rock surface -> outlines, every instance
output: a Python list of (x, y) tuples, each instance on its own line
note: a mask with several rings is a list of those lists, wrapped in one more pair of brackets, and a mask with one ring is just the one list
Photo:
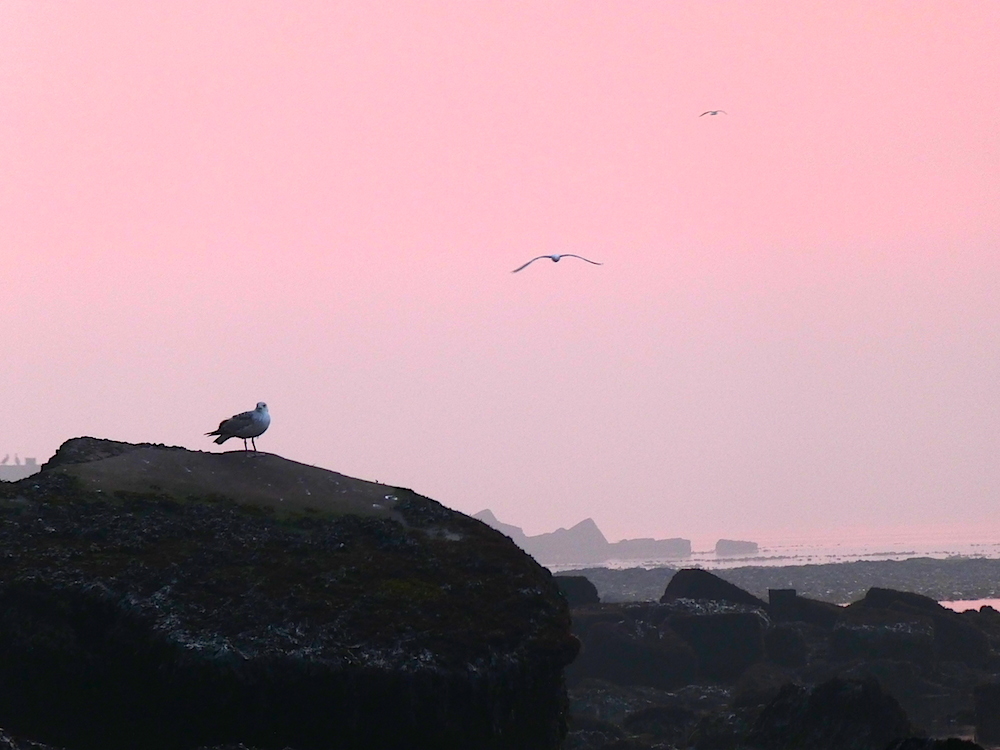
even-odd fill
[(263, 748), (558, 748), (566, 728), (562, 668), (574, 658), (579, 642), (569, 634), (569, 611), (551, 576), (504, 536), (409, 490), (365, 482), (265, 454), (237, 452), (217, 454), (81, 438), (66, 443), (38, 475), (0, 489), (0, 726), (15, 736), (74, 750), (174, 749), (243, 744)]

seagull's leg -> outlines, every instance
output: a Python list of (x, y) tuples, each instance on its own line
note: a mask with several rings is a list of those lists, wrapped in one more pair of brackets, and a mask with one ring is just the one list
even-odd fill
[(247, 445), (247, 440), (246, 438), (242, 438), (244, 443), (244, 450), (246, 451), (248, 450)]
[(256, 446), (255, 443), (255, 439), (253, 436), (251, 439), (251, 443), (255, 452), (257, 452)]

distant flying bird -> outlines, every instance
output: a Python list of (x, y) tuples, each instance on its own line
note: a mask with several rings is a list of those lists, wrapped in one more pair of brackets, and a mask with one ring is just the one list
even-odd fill
[(5, 465), (9, 462), (9, 458), (10, 458), (9, 454), (6, 454), (0, 463), (0, 465)]
[(554, 262), (558, 262), (561, 258), (568, 257), (578, 258), (594, 265), (603, 265), (602, 263), (596, 262), (575, 254), (552, 254), (550, 255), (542, 255), (534, 258), (512, 271), (512, 273), (516, 273), (522, 270), (532, 263), (537, 260), (546, 258), (550, 259)]
[(710, 110), (702, 113), (699, 117), (707, 115), (715, 116), (719, 114), (729, 114), (722, 110)]
[(250, 439), (254, 451), (256, 451), (255, 438), (267, 430), (270, 422), (270, 418), (267, 405), (263, 402), (258, 402), (254, 410), (241, 413), (221, 422), (217, 430), (206, 434), (210, 436), (218, 436), (214, 442), (220, 445), (233, 436), (244, 440), (244, 449), (247, 450), (247, 439)]

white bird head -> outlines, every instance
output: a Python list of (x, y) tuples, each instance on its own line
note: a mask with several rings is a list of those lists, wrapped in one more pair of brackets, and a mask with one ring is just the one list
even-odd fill
[(267, 411), (268, 408), (266, 403), (264, 402), (258, 402), (256, 406), (256, 410), (259, 411)]

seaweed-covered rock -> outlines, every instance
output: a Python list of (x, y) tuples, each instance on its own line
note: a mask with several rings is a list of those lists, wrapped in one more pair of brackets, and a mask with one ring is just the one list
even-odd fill
[(564, 734), (566, 701), (562, 673), (579, 646), (570, 633), (569, 611), (551, 576), (503, 535), (409, 490), (362, 481), (271, 455), (239, 451), (217, 454), (82, 438), (67, 442), (39, 474), (0, 489), (0, 725), (16, 735), (75, 750), (160, 749), (245, 745), (266, 748), (558, 748)]

